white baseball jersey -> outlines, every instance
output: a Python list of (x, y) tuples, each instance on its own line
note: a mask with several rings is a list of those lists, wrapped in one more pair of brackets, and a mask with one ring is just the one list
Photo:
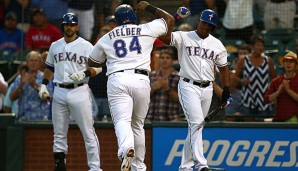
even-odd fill
[(178, 52), (178, 58), (181, 68), (179, 74), (179, 76), (197, 81), (214, 81), (214, 65), (221, 67), (228, 65), (227, 58), (227, 52), (223, 44), (218, 39), (211, 35), (204, 39), (200, 38), (195, 31), (186, 32), (180, 31), (172, 32), (171, 40), (171, 44), (177, 48)]
[[(62, 38), (51, 44), (47, 58), (46, 63), (46, 64), (55, 68), (54, 77), (54, 78), (53, 82), (58, 83), (65, 83), (63, 84), (73, 83), (73, 81), (69, 77), (70, 74), (76, 73), (80, 71), (85, 71), (87, 67), (87, 63), (89, 55), (93, 47), (91, 43), (80, 37), (77, 38), (77, 39), (69, 43), (64, 42), (66, 41)], [(89, 77), (85, 77), (81, 82), (86, 83), (88, 82)]]
[(164, 19), (157, 19), (145, 24), (137, 25), (131, 24), (118, 26), (108, 33), (103, 36), (96, 44), (90, 55), (91, 60), (97, 63), (104, 63), (107, 58), (107, 75), (120, 70), (133, 69), (137, 68), (146, 70), (151, 72), (150, 65), (150, 58), (153, 44), (157, 37), (167, 34), (167, 26)]

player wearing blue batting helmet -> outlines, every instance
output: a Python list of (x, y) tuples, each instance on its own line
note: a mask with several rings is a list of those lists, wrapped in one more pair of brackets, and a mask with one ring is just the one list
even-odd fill
[(114, 13), (116, 20), (118, 23), (118, 24), (122, 25), (127, 24), (136, 24), (137, 18), (135, 13), (133, 9), (130, 5), (124, 4), (119, 6), (115, 9), (115, 13)]
[(212, 10), (208, 9), (205, 10), (201, 12), (200, 21), (201, 21), (205, 22), (214, 26), (214, 28), (213, 28), (214, 30), (217, 25), (218, 17), (218, 16), (216, 12)]
[(63, 15), (62, 20), (62, 24), (61, 22), (62, 25), (67, 24), (78, 24), (78, 17), (73, 13), (67, 13)]

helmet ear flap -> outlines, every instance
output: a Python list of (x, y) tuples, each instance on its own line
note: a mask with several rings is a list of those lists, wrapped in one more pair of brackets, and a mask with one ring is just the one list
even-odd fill
[(118, 6), (115, 10), (115, 11), (114, 15), (117, 22), (117, 23), (121, 25), (133, 23), (134, 24), (136, 24), (137, 18), (137, 17), (133, 9), (130, 5), (125, 4)]

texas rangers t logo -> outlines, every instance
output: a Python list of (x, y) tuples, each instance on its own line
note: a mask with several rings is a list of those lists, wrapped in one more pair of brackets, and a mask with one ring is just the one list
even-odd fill
[(211, 20), (213, 16), (213, 14), (210, 14), (209, 16), (209, 20)]
[(72, 20), (73, 19), (73, 15), (69, 14), (68, 16), (69, 20)]

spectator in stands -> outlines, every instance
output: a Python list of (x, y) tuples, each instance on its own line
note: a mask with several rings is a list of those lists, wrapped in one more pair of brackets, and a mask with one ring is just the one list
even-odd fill
[(193, 27), (187, 23), (182, 23), (178, 28), (178, 30), (183, 31), (192, 31), (193, 29)]
[(79, 22), (80, 20), (79, 27), (80, 27), (79, 32), (79, 36), (80, 36), (87, 40), (91, 41), (93, 31), (94, 23), (94, 9), (93, 11), (94, 0), (68, 0), (68, 12), (73, 13), (75, 13), (78, 17)]
[(48, 50), (50, 49), (46, 48), (42, 48), (41, 50), (40, 48), (41, 58), (42, 59), (41, 62), (40, 71), (44, 72), (44, 71), (46, 67), (46, 66), (45, 62), (48, 54)]
[[(14, 86), (15, 82), (14, 82), (10, 84), (4, 98), (4, 102), (3, 104), (4, 108), (4, 112), (7, 113), (15, 113), (17, 119), (18, 115), (19, 109), (18, 99), (17, 99), (13, 101), (10, 100), (10, 95), (12, 91), (12, 89)], [(28, 71), (28, 66), (24, 63), (23, 63), (19, 65), (18, 69), (17, 73), (18, 71), (18, 76), (16, 77), (20, 77), (20, 73), (21, 73), (23, 69), (25, 73), (26, 72)]]
[(5, 95), (7, 91), (8, 85), (3, 76), (1, 72), (0, 75), (0, 114), (2, 111), (2, 104), (3, 104), (2, 100), (4, 100), (1, 98)]
[(236, 80), (242, 84), (242, 103), (244, 107), (244, 112), (243, 110), (244, 115), (248, 116), (259, 117), (267, 116), (271, 115), (271, 104), (264, 104), (264, 100), (263, 97), (269, 85), (271, 79), (276, 78), (276, 73), (272, 59), (265, 56), (263, 56), (264, 52), (264, 40), (261, 36), (254, 35), (251, 40), (253, 49), (251, 54), (243, 58), (241, 58), (236, 69)]
[(172, 49), (167, 47), (160, 50), (159, 61), (159, 69), (151, 72), (149, 76), (151, 84), (151, 100), (147, 117), (148, 120), (159, 121), (179, 121), (180, 107), (178, 96), (178, 87), (179, 77), (178, 72), (174, 70), (172, 66), (174, 58), (174, 53)]
[(111, 15), (105, 18), (105, 25), (107, 25), (112, 29), (118, 26), (118, 24), (116, 20), (114, 15)]
[(32, 7), (44, 9), (44, 11), (47, 17), (48, 22), (51, 24), (52, 24), (58, 28), (62, 27), (61, 26), (61, 16), (63, 16), (66, 12), (67, 14), (68, 6), (67, 0), (31, 0), (31, 4), (30, 4)]
[(190, 10), (191, 14), (191, 15), (184, 19), (183, 22), (185, 22), (192, 26), (194, 28), (196, 28), (199, 20), (199, 16), (203, 10), (207, 9), (211, 9), (216, 11), (215, 6), (216, 8), (215, 1), (216, 0), (182, 0), (182, 4)]
[[(44, 100), (40, 99), (38, 95), (39, 87), (41, 84), (43, 76), (40, 70), (41, 60), (41, 54), (36, 51), (32, 51), (27, 54), (26, 59), (27, 59), (28, 71), (22, 70), (20, 77), (17, 77), (13, 84), (12, 91), (10, 95), (11, 102), (19, 98), (19, 114), (17, 119), (22, 121), (23, 120), (29, 121), (36, 120), (44, 120), (48, 118), (50, 111), (50, 103)], [(51, 91), (50, 88), (47, 90)]]
[[(17, 22), (23, 25), (29, 25), (30, 21), (30, 7), (29, 9), (30, 0), (5, 0), (0, 2), (4, 2), (5, 12), (5, 14), (8, 14), (10, 12), (14, 12), (17, 16)], [(26, 30), (25, 27), (23, 31)]]
[(47, 23), (47, 17), (43, 9), (38, 9), (33, 12), (33, 26), (30, 27), (27, 32), (26, 37), (25, 44), (26, 42), (26, 48), (30, 50), (39, 50), (42, 48), (49, 48), (52, 42), (56, 41), (62, 37), (61, 31), (56, 27), (52, 25)]
[(17, 28), (17, 17), (15, 13), (14, 12), (10, 12), (6, 14), (4, 24), (5, 28), (0, 30), (0, 49), (4, 51), (6, 51), (12, 54), (15, 54), (19, 52), (22, 48), (24, 41), (24, 36), (25, 36), (24, 32)]
[(274, 121), (279, 122), (283, 122), (288, 120), (294, 117), (298, 118), (298, 75), (295, 71), (295, 68), (298, 68), (298, 63), (297, 54), (291, 51), (290, 51), (283, 57), (282, 64), (285, 70), (285, 74), (277, 77), (273, 79), (264, 97), (265, 104), (266, 103), (275, 103), (276, 107), (276, 113), (274, 117)]
[(237, 40), (239, 39), (243, 40), (247, 43), (250, 43), (250, 38), (253, 33), (253, 0), (227, 0), (227, 5), (225, 13), (223, 19), (223, 26), (225, 30), (226, 34), (226, 39), (233, 39)]
[(296, 4), (295, 0), (267, 0), (267, 2), (265, 6), (264, 14), (264, 18), (265, 28), (267, 30), (277, 28), (287, 28), (292, 29), (294, 25), (294, 19), (296, 12)]
[(234, 70), (236, 69), (239, 62), (241, 58), (244, 58), (250, 54), (252, 49), (251, 50), (251, 46), (247, 44), (244, 44), (240, 45), (237, 49), (237, 55), (232, 62), (231, 66), (232, 65), (231, 69), (232, 68)]

